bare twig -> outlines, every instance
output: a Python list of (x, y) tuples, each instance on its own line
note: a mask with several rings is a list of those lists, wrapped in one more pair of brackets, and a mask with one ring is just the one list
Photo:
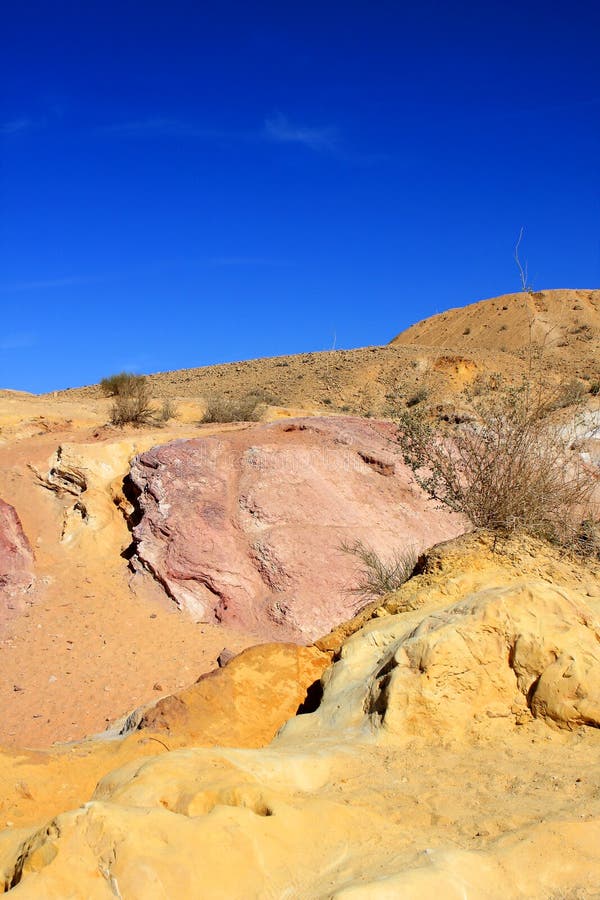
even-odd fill
[(163, 741), (158, 738), (149, 735), (148, 740), (154, 741), (158, 743), (162, 746), (168, 751), (166, 752), (171, 752), (170, 748)]
[(523, 266), (520, 260), (519, 253), (519, 248), (523, 238), (524, 232), (524, 228), (522, 225), (515, 248), (514, 257), (519, 270), (520, 279), (522, 291), (525, 293), (530, 293), (532, 289), (531, 285), (528, 284), (528, 264), (525, 259), (525, 265)]

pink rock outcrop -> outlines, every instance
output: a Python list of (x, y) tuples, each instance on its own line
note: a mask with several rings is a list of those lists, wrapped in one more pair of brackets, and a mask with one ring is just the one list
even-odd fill
[(341, 544), (361, 540), (385, 558), (411, 546), (420, 551), (466, 530), (460, 517), (440, 509), (415, 485), (393, 439), (392, 424), (356, 418), (332, 418), (288, 419), (265, 425), (253, 425), (214, 436), (170, 443), (137, 456), (130, 470), (141, 518), (133, 530), (135, 548), (133, 568), (149, 570), (181, 608), (187, 609), (197, 620), (226, 622), (254, 632), (263, 639), (291, 640), (299, 643), (310, 642), (356, 612), (365, 601), (350, 589), (356, 582), (356, 560), (340, 550)]
[(33, 580), (33, 554), (27, 538), (24, 533), (18, 516), (14, 508), (0, 498), (0, 598), (0, 625), (10, 617), (10, 611), (15, 609), (14, 599), (31, 585)]

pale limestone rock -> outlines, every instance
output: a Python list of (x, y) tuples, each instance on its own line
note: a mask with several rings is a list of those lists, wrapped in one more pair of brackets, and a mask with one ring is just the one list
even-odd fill
[(144, 449), (152, 445), (154, 436), (141, 433), (139, 437), (117, 440), (104, 443), (62, 443), (48, 461), (47, 471), (37, 473), (41, 484), (63, 497), (73, 498), (64, 509), (61, 539), (65, 544), (79, 545), (87, 541), (97, 551), (100, 542), (108, 549), (124, 549), (130, 542), (130, 535), (125, 527), (124, 518), (131, 510), (129, 502), (123, 495), (123, 480), (128, 472), (131, 459)]

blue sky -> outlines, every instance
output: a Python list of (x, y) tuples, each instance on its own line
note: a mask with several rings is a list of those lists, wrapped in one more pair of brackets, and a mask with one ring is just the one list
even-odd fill
[(150, 372), (260, 356), (385, 343), (406, 326), (436, 311), (519, 289), (512, 251), (521, 226), (526, 228), (522, 248), (534, 287), (600, 287), (600, 5), (596, 2), (362, 2), (165, 2), (22, 0), (3, 8), (0, 65), (0, 387), (42, 391), (89, 383), (120, 369)]

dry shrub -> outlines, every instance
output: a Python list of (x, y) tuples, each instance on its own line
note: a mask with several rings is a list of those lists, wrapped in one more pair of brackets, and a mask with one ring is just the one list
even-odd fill
[(598, 508), (594, 501), (595, 481), (571, 443), (565, 429), (550, 425), (546, 415), (556, 407), (555, 392), (547, 393), (540, 384), (525, 380), (518, 388), (499, 385), (495, 391), (471, 399), (472, 417), (454, 429), (435, 427), (424, 409), (400, 416), (398, 436), (404, 458), (414, 471), (416, 480), (432, 497), (467, 517), (473, 525), (506, 534), (522, 531), (583, 553), (599, 552)]
[(429, 396), (429, 390), (426, 386), (422, 385), (415, 389), (414, 393), (409, 396), (406, 401), (406, 407), (411, 408), (427, 400)]
[(548, 399), (549, 407), (556, 410), (579, 404), (584, 396), (585, 388), (582, 382), (576, 378), (572, 378), (559, 384), (552, 392)]
[(157, 414), (158, 421), (165, 423), (177, 416), (177, 407), (173, 400), (169, 398), (165, 398), (162, 403)]
[(124, 371), (101, 379), (100, 386), (105, 396), (118, 396), (124, 394), (130, 393), (133, 385), (138, 381), (145, 377)]
[(153, 417), (150, 393), (146, 379), (142, 376), (130, 376), (120, 383), (111, 411), (111, 423), (117, 426), (122, 426), (126, 424), (132, 424), (138, 426), (149, 423)]
[(413, 547), (396, 551), (389, 560), (385, 560), (372, 548), (358, 540), (353, 543), (343, 543), (340, 547), (341, 551), (357, 558), (360, 564), (357, 573), (358, 581), (351, 591), (367, 599), (386, 595), (400, 588), (411, 576), (415, 568), (418, 556)]
[(265, 407), (271, 398), (261, 393), (251, 393), (240, 398), (236, 399), (215, 395), (209, 399), (206, 410), (201, 420), (202, 423), (225, 423), (241, 421), (258, 421)]

